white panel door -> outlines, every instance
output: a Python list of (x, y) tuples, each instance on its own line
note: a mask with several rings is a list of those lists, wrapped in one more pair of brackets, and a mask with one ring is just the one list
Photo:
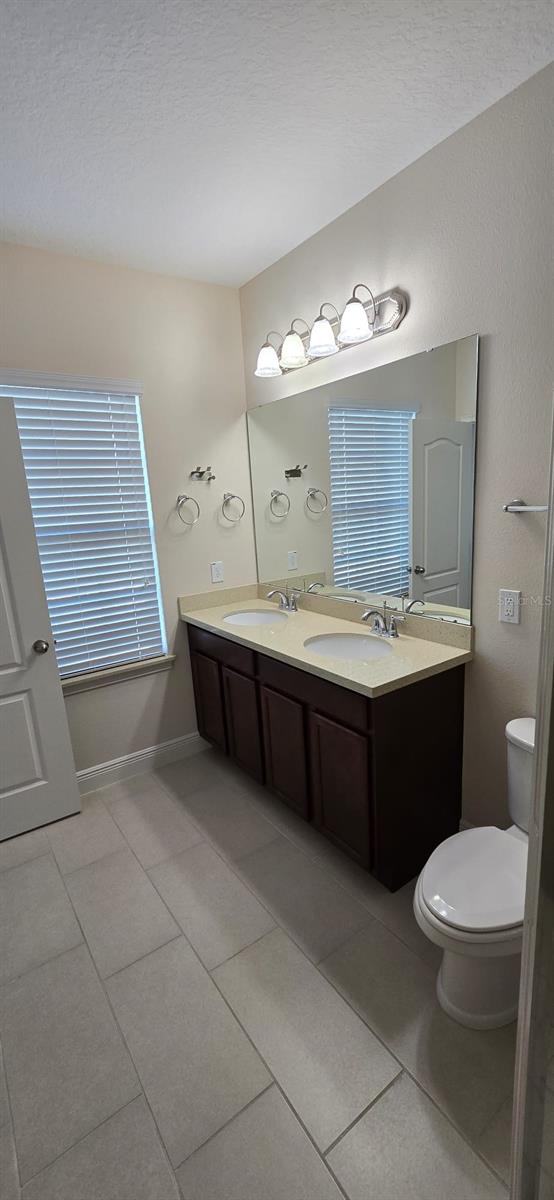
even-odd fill
[(79, 811), (80, 801), (61, 685), (57, 666), (13, 404), (12, 400), (0, 397), (0, 841)]
[(443, 419), (421, 420), (417, 417), (412, 423), (412, 452), (411, 463), (412, 485), (412, 536), (410, 584), (410, 597), (426, 602), (468, 608), (470, 604), (473, 501), (474, 423)]

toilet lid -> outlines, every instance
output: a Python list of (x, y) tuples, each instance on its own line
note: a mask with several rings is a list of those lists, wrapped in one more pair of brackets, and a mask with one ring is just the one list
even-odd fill
[(467, 830), (450, 837), (432, 853), (422, 873), (422, 894), (427, 906), (436, 917), (453, 927), (463, 930), (482, 932), (506, 929), (523, 923), (527, 855), (527, 839), (523, 840), (495, 827), (485, 827)]

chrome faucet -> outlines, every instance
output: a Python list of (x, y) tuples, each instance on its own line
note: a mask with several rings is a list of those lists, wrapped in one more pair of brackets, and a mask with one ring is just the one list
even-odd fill
[(298, 607), (297, 600), (300, 593), (293, 590), (290, 595), (288, 593), (278, 589), (272, 589), (267, 595), (268, 600), (275, 596), (279, 596), (279, 609), (285, 611), (294, 612), (298, 611)]
[(361, 620), (365, 622), (373, 617), (372, 631), (382, 637), (399, 638), (398, 625), (406, 618), (396, 613), (392, 614), (387, 618), (387, 605), (384, 601), (383, 609), (383, 613), (375, 609), (366, 611), (362, 616)]
[(307, 589), (307, 593), (312, 593), (318, 588), (324, 588), (325, 585), (319, 581), (315, 581), (311, 583)]
[(366, 622), (373, 617), (372, 630), (382, 636), (387, 635), (387, 628), (385, 619), (379, 610), (367, 610), (361, 617), (362, 622)]
[(404, 610), (406, 614), (409, 614), (416, 604), (423, 603), (423, 601), (419, 599), (412, 599), (406, 606)]

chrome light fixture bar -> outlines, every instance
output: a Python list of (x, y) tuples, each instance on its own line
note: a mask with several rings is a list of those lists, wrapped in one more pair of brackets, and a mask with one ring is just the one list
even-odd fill
[[(374, 296), (367, 285), (360, 283), (356, 285), (341, 314), (331, 302), (324, 302), (311, 327), (301, 318), (294, 318), (286, 336), (271, 330), (259, 352), (254, 374), (261, 378), (275, 377), (306, 366), (319, 359), (333, 355), (397, 329), (407, 312), (408, 302), (406, 294), (397, 289)], [(357, 294), (362, 287), (368, 292), (368, 299), (362, 300)], [(270, 341), (271, 337), (280, 339), (277, 349)], [(332, 315), (326, 317), (324, 309), (332, 309)], [(296, 327), (299, 323), (306, 327), (300, 332)]]

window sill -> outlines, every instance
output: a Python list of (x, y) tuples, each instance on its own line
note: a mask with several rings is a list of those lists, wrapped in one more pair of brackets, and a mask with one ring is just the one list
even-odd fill
[(62, 679), (62, 691), (65, 696), (87, 691), (106, 686), (110, 686), (119, 682), (125, 682), (143, 676), (166, 671), (172, 668), (176, 659), (176, 655), (169, 654), (151, 659), (115, 666)]

